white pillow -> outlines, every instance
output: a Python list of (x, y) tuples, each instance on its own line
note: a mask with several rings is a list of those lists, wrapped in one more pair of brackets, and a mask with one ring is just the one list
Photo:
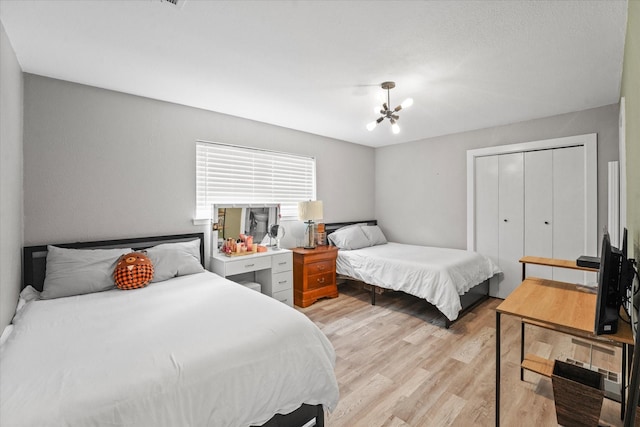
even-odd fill
[(360, 226), (346, 226), (335, 231), (328, 236), (329, 241), (333, 243), (337, 248), (348, 250), (358, 249), (371, 246), (369, 241)]
[(154, 269), (154, 275), (151, 282), (160, 282), (175, 277), (203, 272), (204, 269), (200, 262), (200, 240), (197, 239), (192, 241), (184, 242), (162, 244), (146, 249), (146, 253), (152, 262)]
[(386, 244), (387, 240), (379, 226), (375, 225), (376, 226), (365, 226), (361, 227), (363, 232), (369, 241), (371, 246)]
[(103, 291), (114, 288), (115, 284), (113, 275), (116, 264), (121, 255), (131, 252), (132, 248), (104, 249), (67, 249), (49, 245), (46, 261), (46, 273), (42, 291), (40, 295), (41, 299), (51, 299)]

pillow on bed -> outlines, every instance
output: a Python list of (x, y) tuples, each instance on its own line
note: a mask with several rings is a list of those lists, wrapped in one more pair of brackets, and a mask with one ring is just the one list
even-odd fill
[(67, 249), (49, 245), (46, 261), (46, 273), (42, 291), (40, 297), (44, 299), (51, 299), (76, 295), (98, 292), (114, 288), (113, 271), (120, 256), (133, 250), (129, 248), (107, 249)]
[(150, 259), (144, 254), (140, 252), (131, 252), (120, 257), (114, 272), (114, 278), (115, 284), (119, 289), (126, 290), (135, 289), (144, 287), (152, 280), (154, 273), (154, 268)]
[(373, 246), (377, 245), (386, 244), (387, 240), (379, 226), (375, 225), (376, 226), (365, 226), (361, 227), (363, 232), (369, 241), (370, 245)]
[(160, 282), (174, 277), (193, 274), (203, 272), (204, 269), (200, 262), (200, 239), (187, 242), (170, 243), (162, 244), (147, 249), (146, 253), (153, 264), (154, 268), (154, 276), (151, 282)]
[(372, 246), (360, 226), (346, 226), (335, 231), (328, 236), (329, 241), (340, 249), (351, 250)]

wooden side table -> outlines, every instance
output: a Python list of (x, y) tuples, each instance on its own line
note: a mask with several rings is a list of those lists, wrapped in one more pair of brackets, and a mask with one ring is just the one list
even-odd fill
[(334, 298), (338, 296), (338, 291), (336, 281), (336, 262), (338, 250), (335, 246), (319, 246), (313, 249), (296, 248), (292, 249), (294, 267), (293, 271), (294, 281), (294, 304), (301, 307), (306, 307), (312, 304), (321, 298), (326, 297)]

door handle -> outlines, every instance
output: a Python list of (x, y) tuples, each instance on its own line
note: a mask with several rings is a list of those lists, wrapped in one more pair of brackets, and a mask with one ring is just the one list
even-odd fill
[(502, 221), (507, 222), (508, 222), (508, 219), (505, 219)]
[(549, 221), (544, 221), (544, 224), (549, 225)]

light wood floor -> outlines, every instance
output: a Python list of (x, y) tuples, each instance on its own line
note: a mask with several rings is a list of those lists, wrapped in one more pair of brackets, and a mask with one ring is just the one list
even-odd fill
[[(386, 293), (378, 297), (376, 306), (370, 306), (369, 293), (350, 284), (340, 285), (339, 298), (321, 300), (301, 311), (317, 324), (332, 342), (337, 354), (336, 373), (340, 388), (340, 400), (334, 411), (326, 416), (327, 427), (381, 426), (495, 426), (495, 308), (502, 300), (488, 299), (447, 330), (442, 316), (426, 302), (402, 293)], [(502, 316), (502, 375), (501, 420), (503, 426), (556, 426), (551, 380), (526, 371), (524, 382), (519, 379), (520, 323), (509, 316)], [(571, 337), (527, 325), (527, 352), (563, 360), (567, 358), (588, 362), (590, 353), (588, 347), (572, 343)], [(605, 398), (600, 423), (607, 426), (621, 426), (619, 404)], [(620, 350), (613, 355), (595, 351), (593, 361), (596, 366), (615, 372), (619, 371)]]

